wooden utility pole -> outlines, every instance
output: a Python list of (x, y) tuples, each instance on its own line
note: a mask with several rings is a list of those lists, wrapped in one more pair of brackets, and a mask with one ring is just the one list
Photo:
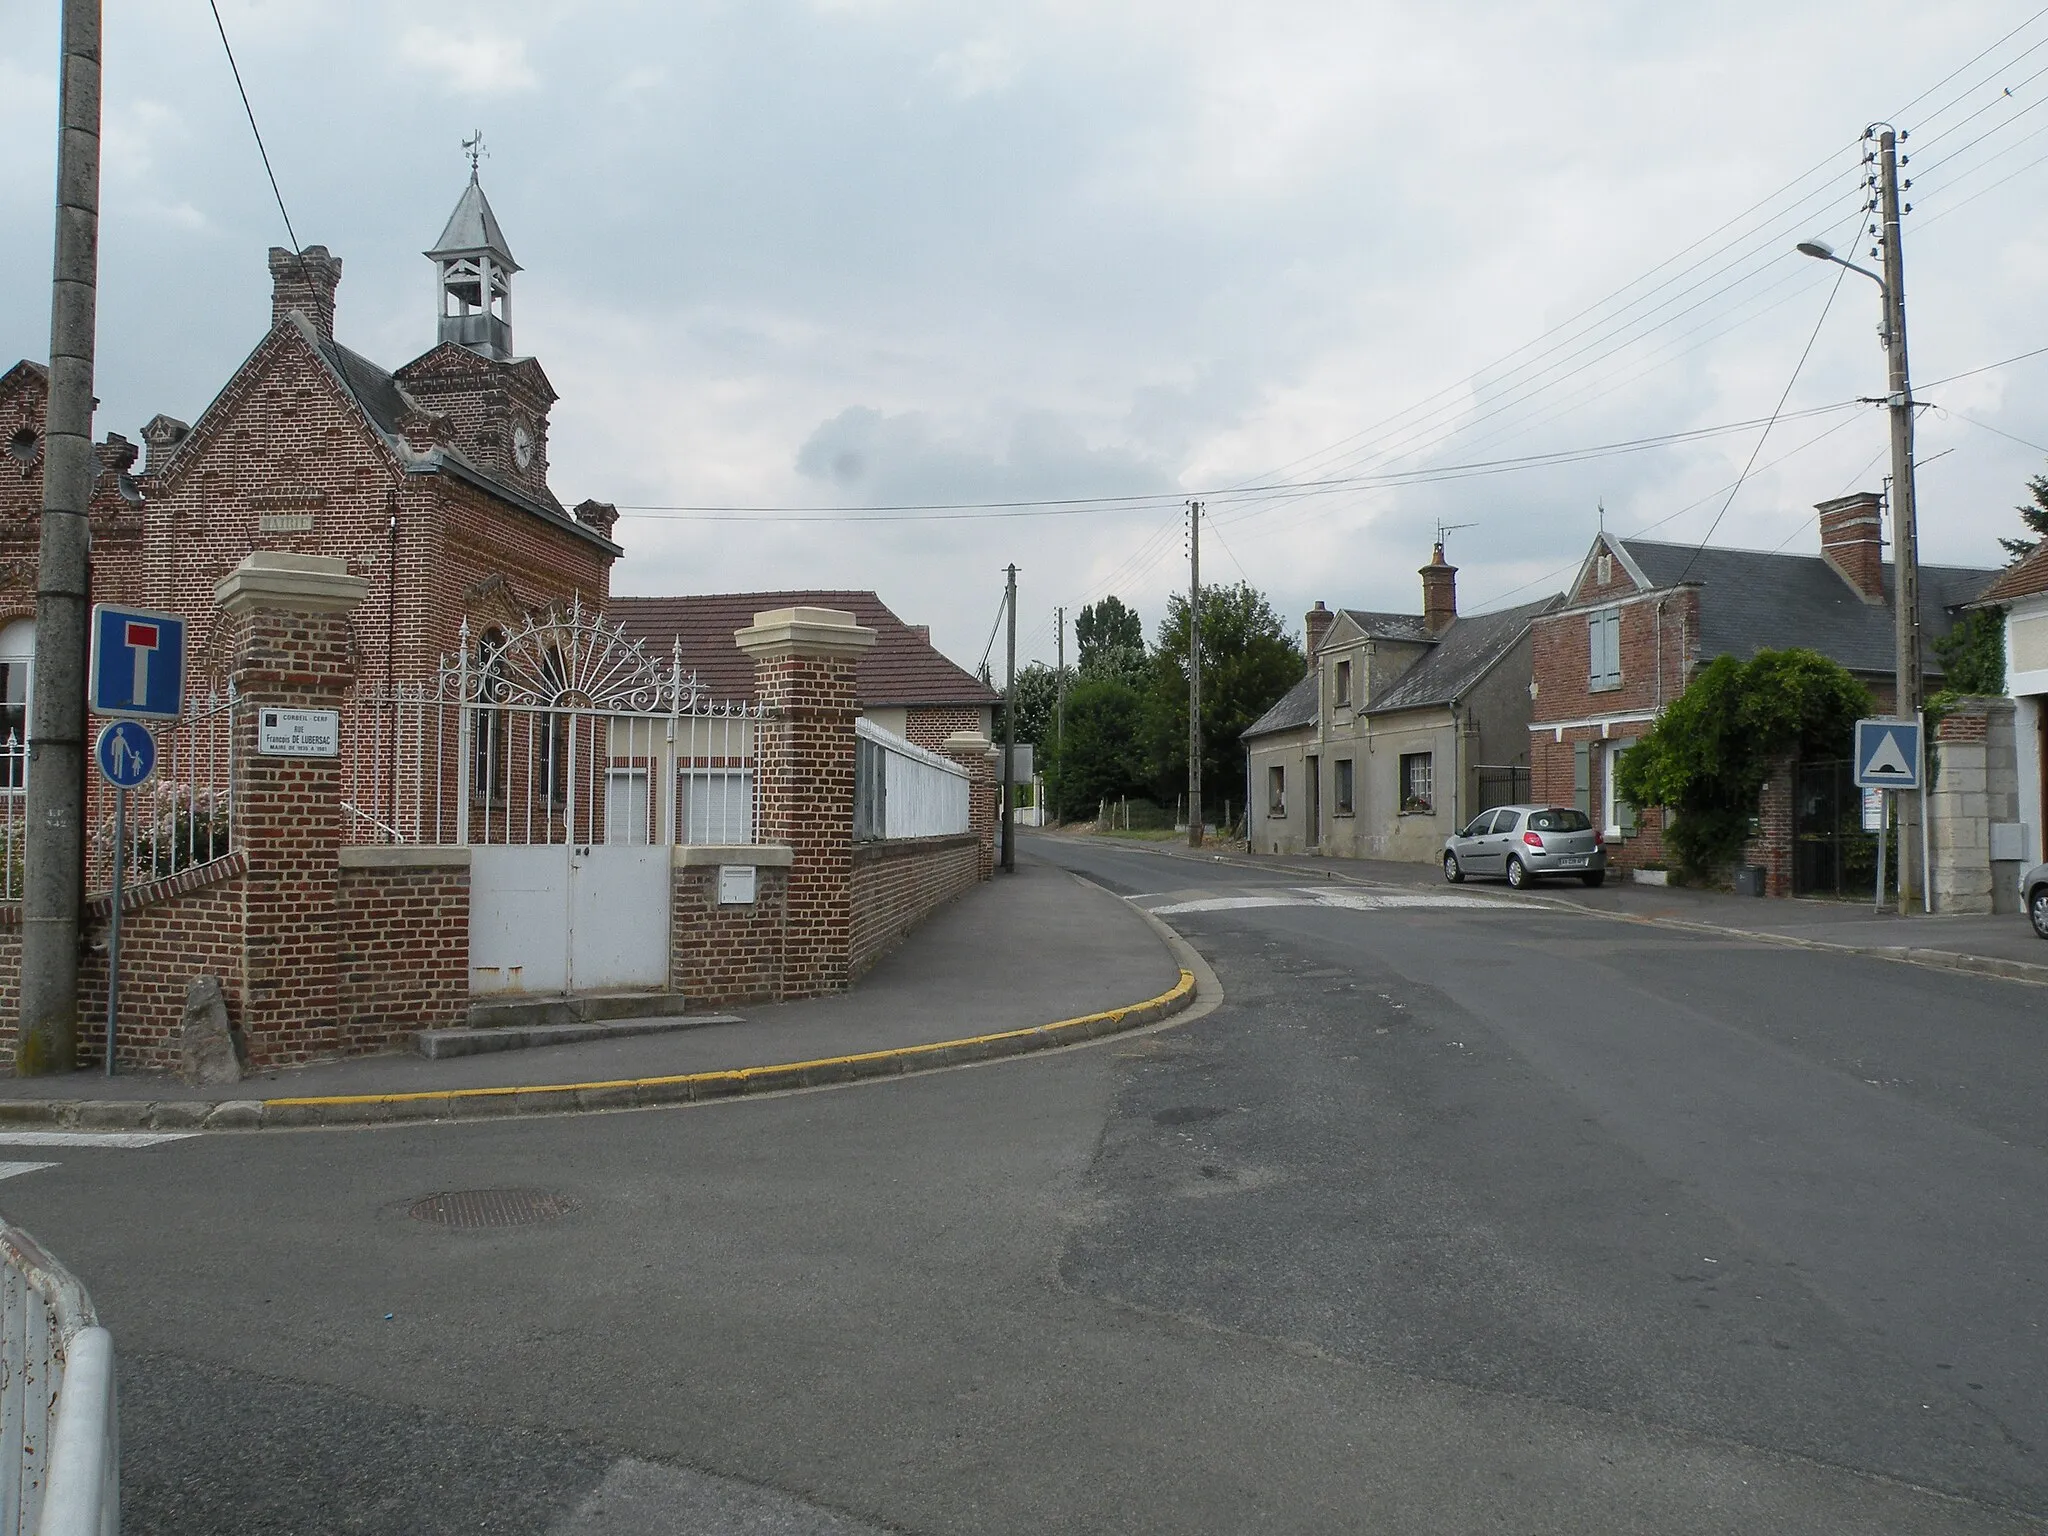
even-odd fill
[(1202, 503), (1191, 500), (1189, 508), (1190, 587), (1189, 592), (1189, 725), (1188, 818), (1187, 845), (1193, 849), (1203, 844), (1202, 803), (1201, 649), (1200, 644), (1201, 597), (1199, 573), (1199, 540)]
[[(1064, 704), (1065, 682), (1064, 649), (1064, 606), (1056, 607), (1056, 712), (1054, 793), (1047, 797), (1057, 802), (1057, 791), (1064, 772)], [(1041, 813), (1041, 825), (1046, 825), (1045, 816)]]
[(101, 8), (99, 0), (63, 0), (50, 368), (44, 443), (44, 499), (41, 520), (28, 766), (20, 1007), (15, 1068), (22, 1075), (74, 1070), (78, 1038), (78, 950), (83, 901), (87, 626), (89, 595), (88, 507), (93, 476), (92, 434), (101, 107)]
[(1002, 801), (1002, 867), (1006, 873), (1015, 873), (1014, 827), (1014, 789), (1016, 646), (1016, 564), (1007, 565), (1006, 606), (1007, 644), (1006, 683), (1004, 693), (1004, 733)]
[[(1914, 409), (1909, 378), (1896, 134), (1889, 126), (1877, 134), (1886, 344), (1889, 364), (1887, 404), (1890, 412), (1894, 557), (1895, 673), (1895, 714), (1905, 719), (1919, 718), (1924, 700), (1919, 624), (1916, 492), (1914, 458)], [(1900, 914), (1910, 913), (1916, 891), (1924, 908), (1931, 908), (1924, 861), (1924, 790), (1920, 797), (1898, 796), (1898, 900)]]

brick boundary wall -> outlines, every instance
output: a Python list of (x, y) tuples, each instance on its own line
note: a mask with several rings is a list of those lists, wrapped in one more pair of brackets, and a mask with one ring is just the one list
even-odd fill
[(1794, 779), (1796, 760), (1788, 757), (1775, 762), (1761, 791), (1758, 806), (1759, 834), (1746, 842), (1739, 862), (1762, 866), (1765, 870), (1765, 896), (1776, 898), (1791, 896), (1793, 888), (1793, 863)]
[[(204, 974), (220, 977), (232, 1020), (239, 1018), (241, 995), (241, 885), (246, 873), (246, 858), (233, 854), (123, 891), (121, 1020), (117, 1044), (117, 1066), (159, 1069), (177, 1067), (180, 1055), (179, 1033), (189, 982)], [(103, 1060), (105, 1039), (107, 927), (112, 905), (110, 894), (89, 900), (84, 911), (88, 947), (79, 972), (80, 1023), (78, 1068), (97, 1067)], [(0, 903), (0, 1061), (12, 1064), (19, 1005), (21, 903)]]
[(855, 977), (865, 972), (938, 907), (979, 884), (982, 840), (972, 832), (947, 836), (856, 844), (853, 857), (852, 940), (850, 971)]
[[(469, 944), (470, 870), (466, 859), (443, 862), (376, 862), (380, 856), (414, 853), (413, 849), (376, 848), (343, 851), (335, 899), (336, 952), (338, 1005), (337, 1050), (346, 1056), (390, 1049), (414, 1030), (453, 1027), (466, 1022), (470, 1001)], [(430, 854), (468, 853), (463, 849), (421, 849)]]
[(671, 874), (670, 990), (680, 993), (690, 1006), (716, 1007), (781, 1000), (785, 994), (789, 869), (756, 864), (756, 901), (750, 905), (721, 905), (717, 898), (719, 871), (715, 864), (675, 864)]

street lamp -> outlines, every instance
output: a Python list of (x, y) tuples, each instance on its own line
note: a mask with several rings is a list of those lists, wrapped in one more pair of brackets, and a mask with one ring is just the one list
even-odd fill
[[(1837, 255), (1829, 244), (1816, 240), (1800, 241), (1795, 248), (1804, 256), (1828, 261), (1868, 277), (1878, 285), (1884, 307), (1880, 335), (1888, 357), (1888, 392), (1885, 401), (1891, 416), (1891, 496), (1894, 538), (1895, 714), (1919, 721), (1922, 705), (1915, 483), (1913, 453), (1914, 404), (1909, 381), (1903, 289), (1903, 262), (1895, 131), (1875, 124), (1865, 135), (1877, 140), (1877, 149), (1865, 162), (1876, 161), (1876, 172), (1868, 179), (1876, 194), (1871, 205), (1883, 222), (1871, 230), (1881, 236), (1882, 275)], [(1913, 876), (1908, 802), (1900, 801), (1899, 911), (1908, 914), (1914, 889), (1920, 889), (1925, 910), (1933, 911), (1923, 780), (1919, 813), (1918, 881)]]

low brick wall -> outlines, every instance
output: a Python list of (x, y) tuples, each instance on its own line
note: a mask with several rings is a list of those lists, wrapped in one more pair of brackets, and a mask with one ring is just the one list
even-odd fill
[(936, 908), (980, 883), (982, 839), (973, 833), (952, 836), (856, 844), (854, 849), (850, 974), (859, 976)]
[(680, 849), (671, 875), (670, 990), (681, 993), (689, 1006), (719, 1007), (745, 1003), (783, 1000), (785, 996), (789, 869), (760, 861), (770, 853), (785, 854), (780, 848), (753, 853), (737, 850), (727, 863), (750, 863), (756, 870), (756, 900), (751, 904), (719, 904), (718, 895), (719, 867), (710, 850)]
[(345, 1056), (390, 1048), (410, 1031), (464, 1024), (470, 1001), (469, 949), (470, 867), (467, 847), (397, 847), (342, 848), (336, 901), (338, 1021), (336, 1049)]
[[(176, 1067), (187, 987), (194, 978), (211, 974), (220, 978), (232, 1021), (240, 1016), (244, 858), (237, 854), (123, 891), (121, 1016), (116, 1059), (121, 1066), (163, 1069)], [(96, 1066), (104, 1059), (108, 930), (112, 897), (103, 896), (87, 902), (84, 923), (88, 946), (79, 970), (80, 1021), (78, 1067)], [(11, 1067), (20, 1002), (21, 904), (0, 903), (0, 1059)]]

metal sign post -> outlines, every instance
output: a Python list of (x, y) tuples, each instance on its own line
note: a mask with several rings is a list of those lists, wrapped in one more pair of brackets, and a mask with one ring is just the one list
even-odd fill
[(1890, 797), (1888, 791), (1879, 790), (1880, 802), (1880, 813), (1878, 821), (1878, 845), (1874, 912), (1882, 914), (1885, 903), (1885, 870), (1887, 855), (1887, 835), (1890, 812)]
[(102, 728), (95, 743), (95, 761), (102, 775), (115, 791), (115, 811), (111, 909), (109, 925), (105, 1076), (115, 1075), (119, 987), (120, 939), (126, 855), (125, 807), (128, 790), (148, 780), (156, 765), (156, 742), (147, 728), (134, 720), (117, 720)]
[[(1876, 717), (1860, 719), (1854, 724), (1854, 782), (1861, 789), (1878, 789), (1885, 793), (1887, 815), (1880, 823), (1877, 909), (1882, 911), (1887, 827), (1894, 809), (1904, 816), (1896, 792), (1920, 790), (1923, 813), (1921, 817), (1923, 902), (1927, 911), (1932, 912), (1931, 885), (1927, 878), (1923, 717), (1908, 717)], [(1905, 828), (1902, 821), (1899, 838), (1901, 916), (1905, 914), (1908, 891), (1905, 881), (1909, 859)]]

